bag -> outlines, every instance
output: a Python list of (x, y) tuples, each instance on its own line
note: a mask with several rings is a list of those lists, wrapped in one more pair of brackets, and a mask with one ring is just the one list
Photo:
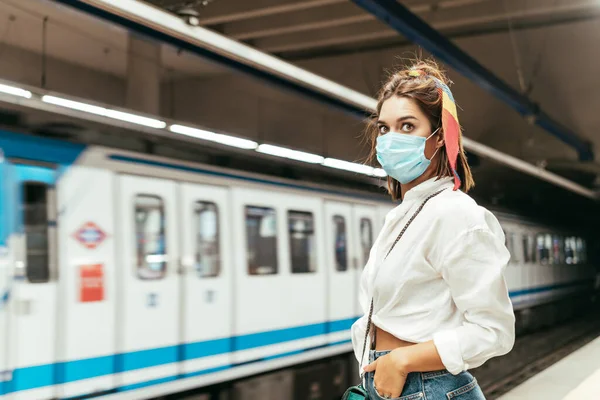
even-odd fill
[(342, 400), (368, 400), (369, 398), (368, 394), (364, 388), (363, 389), (362, 384), (359, 384), (359, 385), (348, 388), (342, 397)]
[[(346, 390), (341, 400), (369, 400), (369, 396), (366, 390), (363, 386), (361, 381), (360, 385), (352, 386)], [(388, 251), (384, 259), (386, 259), (412, 222), (430, 199), (436, 196), (446, 189), (442, 189), (434, 193), (427, 197), (415, 212), (398, 235), (396, 239)], [(371, 329), (371, 321), (374, 304), (373, 297), (371, 300), (367, 326), (360, 364), (361, 365), (364, 358), (367, 340)], [(371, 343), (371, 348), (374, 348), (375, 340), (374, 337)], [(363, 373), (361, 373), (361, 380), (362, 382)]]

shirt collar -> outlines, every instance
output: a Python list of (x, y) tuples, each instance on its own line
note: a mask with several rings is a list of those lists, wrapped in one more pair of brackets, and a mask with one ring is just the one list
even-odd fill
[(453, 188), (453, 177), (445, 177), (438, 179), (437, 176), (423, 182), (412, 188), (407, 192), (405, 193), (403, 201), (387, 214), (385, 222), (387, 222), (395, 219), (400, 215), (404, 215), (407, 211), (413, 205), (415, 201), (423, 199), (429, 195), (434, 193), (439, 190), (446, 188)]
[(453, 187), (453, 177), (443, 177), (438, 179), (438, 177), (433, 177), (423, 182), (412, 188), (404, 194), (403, 202), (407, 202), (419, 199), (424, 198), (429, 195), (434, 193), (439, 190), (446, 188)]

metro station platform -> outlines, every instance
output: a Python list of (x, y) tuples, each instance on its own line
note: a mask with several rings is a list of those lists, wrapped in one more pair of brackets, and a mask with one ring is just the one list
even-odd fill
[(498, 399), (500, 400), (596, 400), (600, 400), (600, 336), (591, 342), (531, 378)]

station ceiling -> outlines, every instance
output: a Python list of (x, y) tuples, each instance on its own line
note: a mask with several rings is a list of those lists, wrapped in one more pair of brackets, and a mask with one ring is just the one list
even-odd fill
[[(600, 60), (593, 50), (600, 40), (600, 2), (595, 0), (406, 0), (400, 2), (497, 76), (538, 104), (555, 119), (591, 143), (597, 154), (600, 141), (600, 94)], [(200, 25), (283, 59), (373, 97), (390, 70), (417, 55), (428, 56), (394, 30), (348, 0), (147, 0), (153, 5), (187, 18), (194, 17)], [(47, 57), (122, 80), (127, 78), (128, 57), (135, 56), (128, 49), (128, 31), (48, 0), (0, 0), (0, 27), (0, 54), (8, 47), (30, 52), (35, 62), (15, 72), (10, 60), (0, 56), (0, 77), (38, 86), (42, 84), (43, 58)], [(536, 165), (540, 165), (587, 186), (600, 188), (600, 165), (595, 162), (580, 163), (575, 151), (542, 129), (531, 125), (514, 111), (455, 71), (449, 70), (465, 136)], [(510, 208), (525, 204), (532, 210), (546, 209), (585, 220), (595, 209), (591, 202), (522, 174), (472, 156), (478, 187), (475, 191), (487, 202)], [(174, 79), (226, 79), (233, 74), (229, 69), (170, 46), (162, 45), (160, 49), (161, 79), (167, 82)], [(361, 159), (366, 152), (358, 139), (362, 128), (360, 122), (352, 122), (336, 113), (324, 111), (318, 116), (330, 122), (309, 125), (320, 133), (313, 137), (329, 137), (328, 149), (339, 147), (352, 160)], [(313, 106), (303, 106), (275, 121), (261, 120), (259, 126), (280, 130), (283, 124), (297, 124), (297, 119), (309, 120)], [(124, 105), (86, 82), (82, 82), (72, 95)], [(286, 136), (273, 134), (270, 139), (280, 145), (316, 152), (314, 141), (303, 143), (297, 134)], [(71, 87), (61, 83), (56, 73), (45, 76), (47, 87), (68, 93)], [(39, 114), (30, 118), (40, 126), (47, 122), (57, 123), (56, 118)], [(241, 126), (238, 135), (251, 135)], [(223, 126), (228, 131), (237, 127)]]

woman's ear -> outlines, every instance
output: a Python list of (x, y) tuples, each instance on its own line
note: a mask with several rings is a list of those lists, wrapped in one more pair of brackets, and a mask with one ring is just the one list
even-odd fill
[(437, 136), (436, 148), (438, 148), (443, 147), (445, 142), (444, 139), (444, 133), (442, 129), (440, 129), (440, 131), (438, 135)]

